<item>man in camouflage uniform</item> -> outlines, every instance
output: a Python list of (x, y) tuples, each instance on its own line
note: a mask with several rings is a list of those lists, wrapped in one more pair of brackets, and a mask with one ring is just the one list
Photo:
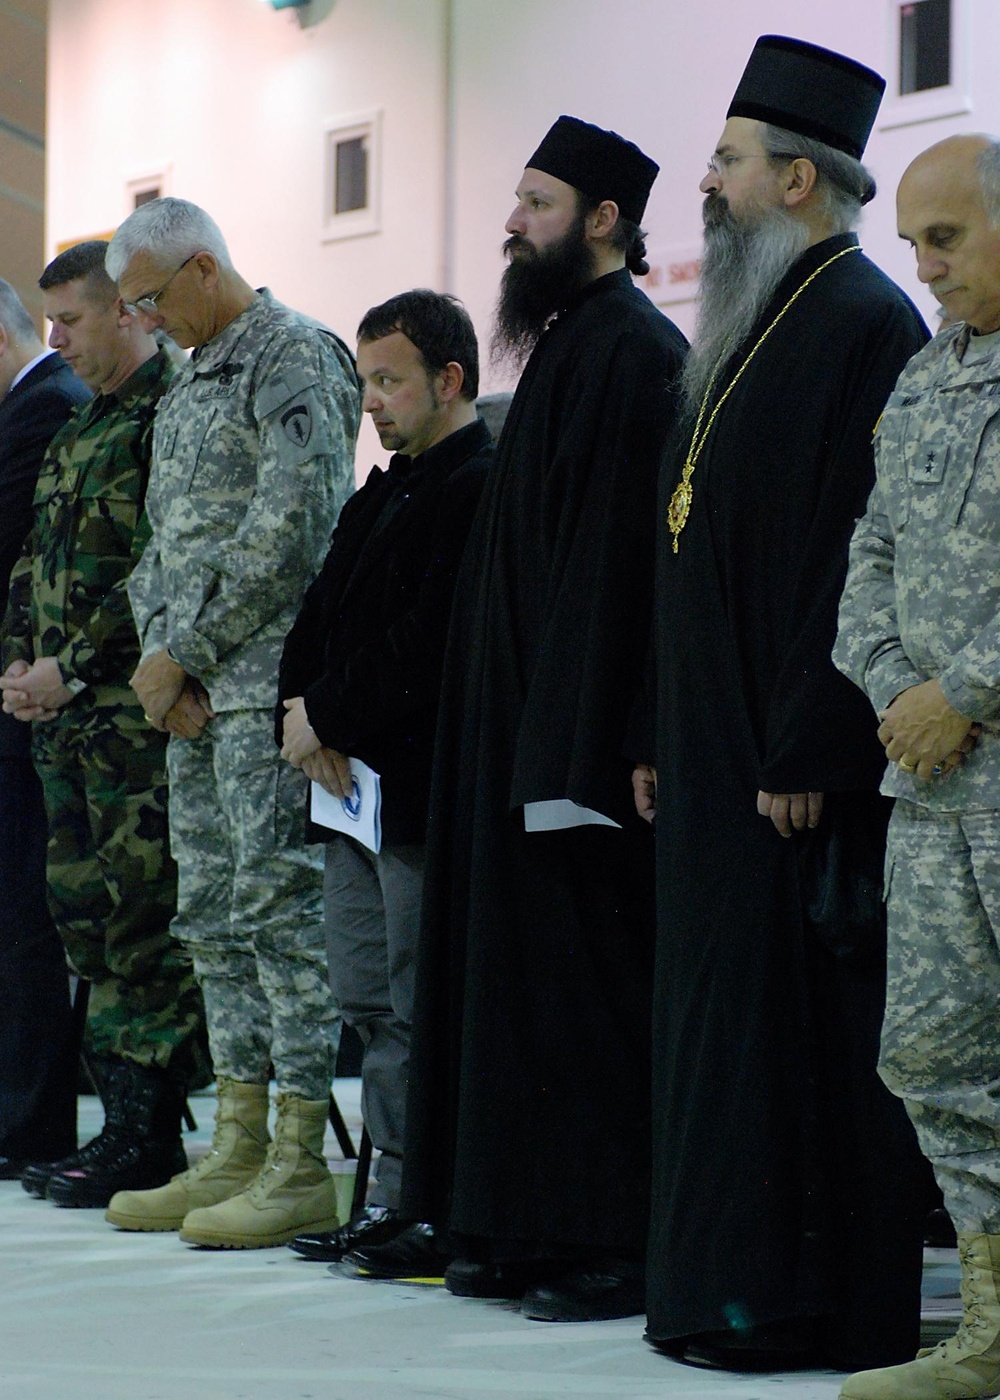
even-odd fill
[(13, 572), (4, 630), (4, 710), (33, 725), (33, 758), (41, 777), (49, 825), (47, 876), (50, 907), (74, 968), (92, 983), (87, 1037), (107, 1119), (101, 1136), (67, 1159), (28, 1166), (22, 1179), (28, 1192), (68, 1206), (104, 1206), (117, 1188), (159, 1185), (186, 1165), (180, 1138), (180, 1114), (187, 1087), (203, 1065), (203, 1009), (189, 960), (168, 933), (176, 897), (176, 870), (167, 848), (164, 736), (148, 726), (127, 682), (140, 652), (125, 585), (145, 535), (143, 512), (155, 409), (173, 374), (169, 361), (123, 306), (102, 266), (107, 244), (95, 241), (72, 248), (48, 265), (40, 281), (54, 346), (96, 395), (52, 441), (37, 478), (32, 529)]
[(882, 791), (896, 798), (887, 853), (889, 937), (888, 994), (880, 1064), (883, 1079), (904, 1100), (958, 1231), (965, 1316), (956, 1336), (902, 1366), (859, 1373), (842, 1387), (844, 1400), (968, 1400), (1000, 1393), (1000, 835), (1000, 142), (964, 135), (943, 141), (918, 157), (905, 172), (898, 194), (899, 232), (915, 249), (919, 274), (955, 321), (908, 363), (888, 403), (876, 435), (877, 482), (853, 541), (834, 660), (869, 696), (882, 722), (878, 733), (891, 760)]
[[(305, 845), (306, 778), (282, 761), (272, 741), (281, 648), (307, 586), (322, 562), (334, 523), (353, 482), (353, 450), (360, 417), (360, 396), (350, 352), (332, 332), (248, 285), (232, 266), (222, 233), (203, 210), (182, 200), (166, 199), (144, 204), (118, 229), (106, 265), (147, 330), (160, 327), (194, 354), (158, 413), (148, 508), (153, 537), (128, 586), (142, 642), (142, 660), (131, 682), (153, 724), (169, 726), (173, 706), (189, 701), (197, 720), (172, 732), (168, 753), (172, 847), (180, 870), (175, 933), (190, 949), (204, 998), (220, 1094), (213, 1149), (199, 1166), (157, 1192), (124, 1192), (112, 1201), (107, 1218), (123, 1229), (180, 1230), (182, 1239), (212, 1247), (257, 1247), (285, 1243), (304, 1228), (336, 1228), (335, 1186), (322, 1149), (340, 1021), (327, 984), (320, 861)], [(275, 1141), (267, 1146), (267, 1088), (272, 1063), (279, 1091)]]

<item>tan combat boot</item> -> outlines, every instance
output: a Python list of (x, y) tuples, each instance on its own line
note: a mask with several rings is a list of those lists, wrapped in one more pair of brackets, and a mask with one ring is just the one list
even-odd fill
[(121, 1229), (135, 1231), (166, 1231), (179, 1230), (187, 1214), (195, 1208), (214, 1205), (240, 1192), (252, 1181), (263, 1165), (270, 1140), (267, 1128), (268, 1105), (268, 1087), (221, 1078), (218, 1082), (218, 1104), (212, 1142), (208, 1152), (195, 1166), (175, 1176), (165, 1186), (143, 1191), (119, 1191), (112, 1197), (105, 1218)]
[(1000, 1236), (958, 1233), (959, 1256), (962, 1272), (963, 1320), (955, 1336), (930, 1349), (921, 1350), (914, 1361), (897, 1366), (857, 1373), (846, 1381), (840, 1393), (841, 1400), (983, 1400), (1000, 1394)]
[(339, 1227), (335, 1183), (326, 1163), (323, 1147), (329, 1100), (311, 1101), (279, 1093), (275, 1135), (262, 1168), (247, 1188), (221, 1203), (189, 1212), (183, 1223), (179, 1237), (189, 1243), (218, 1248), (255, 1248), (284, 1245), (305, 1229), (331, 1231)]

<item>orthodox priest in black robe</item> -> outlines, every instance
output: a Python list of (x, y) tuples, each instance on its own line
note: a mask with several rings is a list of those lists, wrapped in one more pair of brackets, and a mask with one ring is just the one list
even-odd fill
[(448, 1231), (457, 1255), (445, 1279), (457, 1294), (521, 1298), (525, 1315), (552, 1319), (617, 1316), (642, 1311), (649, 1182), (649, 1054), (653, 921), (651, 842), (633, 807), (623, 737), (642, 671), (651, 612), (657, 466), (672, 420), (684, 338), (633, 284), (629, 270), (647, 271), (639, 222), (657, 166), (617, 134), (563, 116), (527, 164), (511, 218), (495, 348), (531, 352), (512, 402), (457, 585), (438, 729), (411, 1071), (403, 1204), (408, 1214)]
[(827, 51), (774, 36), (759, 40), (704, 182), (706, 243), (698, 330), (684, 377), (684, 426), (665, 461), (658, 515), (655, 772), (638, 770), (638, 800), (649, 808), (655, 781), (658, 911), (654, 1025), (654, 1171), (648, 1283), (648, 1338), (690, 1362), (742, 1369), (885, 1363), (912, 1357), (918, 1329), (924, 1172), (909, 1125), (875, 1072), (884, 995), (884, 924), (880, 897), (887, 807), (877, 790), (885, 761), (870, 712), (830, 662), (851, 531), (873, 484), (872, 433), (899, 372), (927, 335), (913, 304), (862, 254), (851, 228), (875, 188), (859, 162), (883, 87), (876, 74)]

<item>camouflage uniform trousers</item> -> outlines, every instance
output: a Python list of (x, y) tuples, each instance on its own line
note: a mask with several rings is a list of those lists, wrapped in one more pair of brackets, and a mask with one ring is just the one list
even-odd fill
[(169, 925), (176, 906), (176, 869), (169, 853), (166, 812), (165, 737), (148, 727), (138, 706), (87, 704), (74, 700), (56, 719), (33, 726), (32, 753), (42, 783), (49, 828), (46, 869), (50, 910), (73, 968), (91, 983), (87, 1028), (88, 1045), (94, 1054), (169, 1069), (186, 1086), (209, 1080), (202, 1001), (188, 956), (170, 935)]
[(899, 799), (890, 822), (887, 853), (888, 931), (887, 1001), (879, 1069), (887, 1086), (903, 1099), (925, 1155), (930, 1159), (957, 1230), (1000, 1235), (1000, 824), (1000, 811), (939, 812)]
[(212, 1054), (217, 1073), (247, 1083), (267, 1083), (272, 1064), (279, 1090), (316, 1101), (329, 1095), (342, 1024), (327, 982), (320, 857), (305, 844), (306, 779), (281, 759), (275, 745), (271, 708), (220, 712), (194, 740), (171, 738), (168, 753), (171, 844), (179, 869), (178, 911), (172, 929), (190, 952), (205, 1001)]

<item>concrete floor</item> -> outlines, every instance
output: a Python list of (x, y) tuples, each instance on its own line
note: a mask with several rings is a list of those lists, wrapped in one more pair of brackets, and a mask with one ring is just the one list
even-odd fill
[[(18, 1400), (481, 1400), (567, 1400), (571, 1397), (627, 1400), (834, 1400), (842, 1378), (832, 1372), (744, 1378), (692, 1369), (657, 1356), (642, 1341), (642, 1320), (569, 1325), (528, 1322), (511, 1305), (454, 1299), (443, 1288), (366, 1282), (331, 1276), (323, 1265), (300, 1260), (287, 1249), (217, 1252), (186, 1247), (173, 1235), (124, 1234), (110, 1228), (99, 1211), (61, 1210), (28, 1197), (17, 1183), (0, 1183), (0, 1396)], [(926, 1331), (947, 1333), (958, 1306), (955, 1251), (928, 1251), (925, 1273)], [(337, 1080), (337, 1097), (356, 1140), (360, 1130), (358, 1081)], [(192, 1157), (203, 1151), (211, 1135), (212, 1100), (191, 1101), (200, 1126), (187, 1140)], [(101, 1123), (98, 1101), (82, 1099), (80, 1117), (81, 1141)], [(335, 1170), (340, 1165), (332, 1133), (327, 1144)], [(344, 1199), (349, 1199), (351, 1177), (343, 1175)]]

